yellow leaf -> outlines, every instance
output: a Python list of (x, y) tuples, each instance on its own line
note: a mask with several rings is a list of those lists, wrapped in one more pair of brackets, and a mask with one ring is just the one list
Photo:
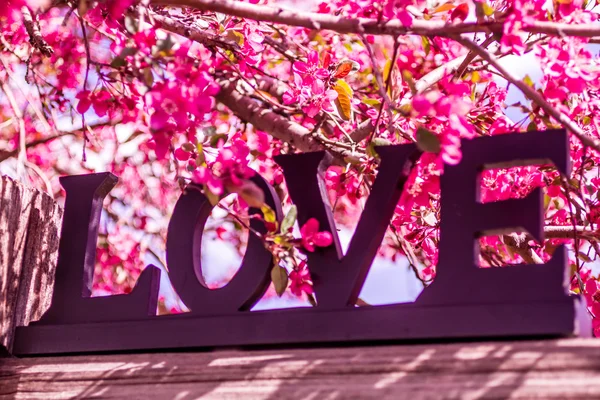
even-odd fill
[(495, 9), (486, 2), (483, 2), (483, 10), (485, 15), (487, 16), (491, 16), (494, 14), (495, 10)]
[(525, 75), (525, 77), (523, 79), (524, 83), (531, 87), (534, 87), (535, 85), (533, 81), (529, 75)]
[(431, 45), (428, 37), (425, 36), (421, 36), (423, 48), (427, 56), (429, 54), (431, 49)]
[(381, 104), (381, 101), (377, 99), (366, 98), (366, 96), (363, 100), (363, 103), (373, 107), (378, 106)]
[(339, 95), (335, 101), (336, 106), (341, 117), (345, 120), (350, 120), (352, 115), (352, 107), (351, 102), (353, 95), (353, 91), (349, 85), (343, 80), (338, 80), (333, 88)]
[[(388, 60), (385, 65), (383, 71), (383, 82), (384, 86), (386, 85), (387, 81), (392, 69), (392, 65), (391, 60)], [(391, 92), (392, 86), (390, 83), (390, 85), (387, 92), (391, 97)]]
[(456, 7), (452, 4), (450, 3), (446, 3), (436, 8), (433, 12), (434, 13), (438, 13), (442, 12), (449, 11), (455, 8)]
[(388, 60), (385, 65), (383, 71), (383, 79), (384, 83), (386, 82), (390, 73), (391, 67), (391, 60)]
[(263, 217), (266, 222), (272, 223), (276, 222), (276, 215), (275, 213), (267, 204), (263, 204), (261, 208), (262, 214), (263, 212)]
[(335, 85), (334, 88), (338, 94), (342, 91), (349, 97), (351, 98), (353, 95), (353, 91), (351, 87), (343, 80), (338, 80)]
[(234, 30), (229, 30), (225, 36), (227, 39), (235, 42), (239, 45), (242, 46), (244, 43), (245, 39), (243, 35), (239, 32)]

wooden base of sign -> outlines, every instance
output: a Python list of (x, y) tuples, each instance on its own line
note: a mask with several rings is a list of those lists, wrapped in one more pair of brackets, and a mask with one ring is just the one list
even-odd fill
[(577, 315), (582, 312), (579, 299), (575, 297), (565, 297), (565, 301), (555, 302), (531, 303), (430, 306), (420, 306), (416, 304), (404, 304), (331, 311), (322, 311), (307, 309), (295, 309), (242, 312), (230, 316), (198, 317), (189, 315), (163, 316), (134, 321), (57, 325), (41, 325), (33, 323), (29, 326), (17, 328), (13, 353), (18, 356), (43, 354), (79, 353), (118, 351), (236, 346), (331, 343), (410, 340), (408, 339), (497, 338), (501, 337), (572, 336), (582, 332), (584, 337), (592, 331), (588, 327), (579, 325)]

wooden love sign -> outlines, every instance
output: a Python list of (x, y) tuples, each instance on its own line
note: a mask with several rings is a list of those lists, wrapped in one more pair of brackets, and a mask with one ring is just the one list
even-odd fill
[[(567, 295), (567, 255), (564, 247), (558, 247), (547, 264), (514, 266), (507, 268), (477, 268), (476, 263), (476, 238), (486, 234), (524, 229), (539, 240), (543, 239), (543, 193), (539, 188), (526, 198), (485, 204), (478, 202), (479, 173), (486, 168), (553, 163), (562, 175), (570, 172), (568, 137), (564, 129), (477, 138), (462, 142), (463, 160), (456, 166), (446, 166), (441, 181), (441, 215), (439, 261), (435, 280), (414, 303), (356, 308), (356, 301), (397, 204), (418, 150), (414, 144), (378, 147), (380, 162), (378, 175), (346, 254), (342, 253), (322, 178), (328, 155), (322, 152), (278, 156), (275, 161), (282, 167), (291, 198), (298, 208), (298, 223), (303, 224), (311, 217), (317, 218), (321, 227), (333, 233), (334, 245), (307, 255), (318, 304), (313, 308), (249, 311), (265, 292), (270, 282), (271, 256), (254, 235), (250, 235), (248, 246), (239, 271), (224, 288), (210, 290), (203, 282), (200, 252), (203, 229), (212, 209), (209, 200), (199, 190), (186, 190), (177, 202), (169, 225), (167, 241), (167, 261), (170, 279), (176, 291), (191, 311), (185, 314), (156, 316), (160, 270), (152, 265), (145, 268), (131, 294), (90, 298), (98, 230), (103, 199), (118, 181), (111, 173), (63, 177), (61, 183), (67, 192), (52, 305), (41, 320), (17, 329), (13, 351), (16, 355), (58, 353), (251, 345), (373, 341), (441, 338), (570, 335), (578, 332), (576, 313), (581, 308), (578, 297)], [(267, 204), (282, 218), (280, 201), (272, 187), (258, 174), (252, 179), (264, 191)], [(264, 232), (263, 224), (255, 219), (251, 228)]]

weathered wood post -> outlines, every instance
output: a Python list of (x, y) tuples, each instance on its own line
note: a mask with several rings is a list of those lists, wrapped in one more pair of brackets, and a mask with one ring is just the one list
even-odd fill
[(15, 326), (26, 325), (31, 321), (39, 319), (50, 304), (57, 258), (62, 209), (48, 194), (36, 189), (27, 187), (3, 175), (0, 179), (0, 352), (5, 354), (11, 351)]

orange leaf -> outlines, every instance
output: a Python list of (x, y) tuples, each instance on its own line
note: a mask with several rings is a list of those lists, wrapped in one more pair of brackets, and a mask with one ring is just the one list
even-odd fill
[(350, 74), (351, 73), (358, 71), (360, 67), (358, 63), (354, 61), (350, 60), (343, 60), (337, 65), (335, 75), (334, 73), (334, 78), (339, 79), (339, 78), (343, 78)]
[(449, 3), (446, 3), (436, 8), (433, 12), (434, 13), (438, 13), (452, 10), (455, 6), (453, 4)]

